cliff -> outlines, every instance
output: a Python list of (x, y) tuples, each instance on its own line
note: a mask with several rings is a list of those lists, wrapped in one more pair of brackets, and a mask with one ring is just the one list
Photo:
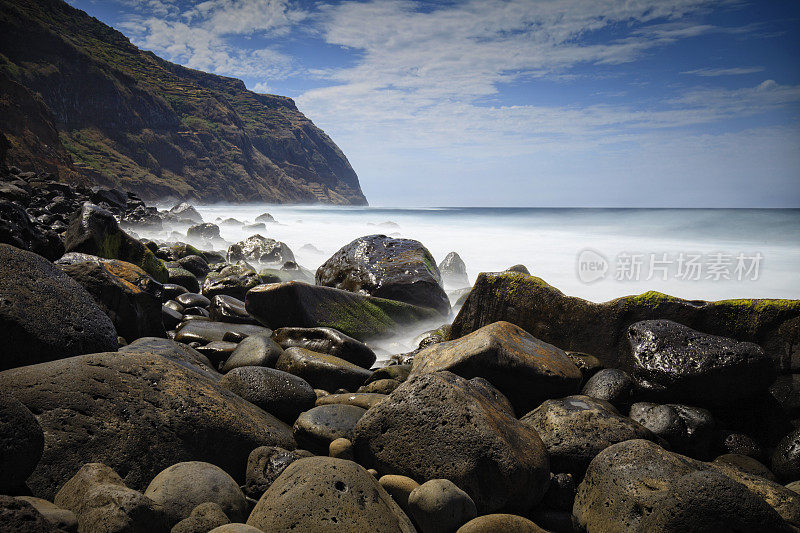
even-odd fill
[(10, 141), (8, 162), (26, 170), (55, 172), (64, 181), (101, 184), (130, 190), (149, 200), (168, 197), (201, 201), (367, 204), (356, 175), (341, 150), (286, 97), (253, 93), (246, 89), (242, 81), (185, 68), (138, 49), (123, 34), (59, 0), (0, 0), (0, 129)]

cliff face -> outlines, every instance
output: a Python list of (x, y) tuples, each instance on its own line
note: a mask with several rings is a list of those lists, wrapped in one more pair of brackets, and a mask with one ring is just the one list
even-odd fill
[(367, 204), (356, 175), (343, 153), (324, 132), (299, 112), (291, 98), (253, 93), (239, 80), (192, 70), (163, 60), (132, 45), (124, 35), (59, 0), (0, 0), (0, 112), (0, 128), (11, 141), (8, 162), (24, 169), (56, 171), (64, 180), (100, 183), (130, 190), (147, 199), (170, 197), (208, 201), (319, 202), (341, 204)]

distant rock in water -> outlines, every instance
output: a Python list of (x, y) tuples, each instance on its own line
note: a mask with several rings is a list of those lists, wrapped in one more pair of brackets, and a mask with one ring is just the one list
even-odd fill
[(462, 288), (470, 286), (466, 271), (466, 265), (457, 252), (450, 252), (439, 265), (438, 267), (442, 277), (443, 284), (448, 287), (457, 288)]
[(180, 219), (184, 219), (201, 225), (204, 221), (202, 217), (191, 204), (184, 202), (175, 206), (168, 211)]
[(262, 263), (284, 263), (288, 261), (294, 261), (294, 255), (289, 247), (285, 243), (256, 234), (244, 240), (232, 245), (228, 248), (227, 257), (228, 262), (247, 261)]
[(263, 213), (255, 218), (256, 223), (257, 222), (274, 222), (275, 220), (273, 216), (271, 214), (267, 213)]

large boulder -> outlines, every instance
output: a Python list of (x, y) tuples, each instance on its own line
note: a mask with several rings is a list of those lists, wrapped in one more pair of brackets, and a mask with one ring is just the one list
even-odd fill
[(343, 290), (306, 284), (301, 282), (287, 282), (258, 286), (248, 291), (245, 300), (247, 312), (262, 323), (274, 329), (291, 326), (304, 327), (330, 327), (361, 341), (398, 332), (402, 326), (435, 318), (437, 314), (430, 309), (396, 301), (372, 297)]
[(214, 341), (222, 341), (227, 333), (232, 333), (240, 334), (246, 336), (256, 336), (269, 337), (273, 331), (262, 326), (246, 324), (237, 324), (204, 320), (191, 320), (184, 323), (176, 330), (175, 340), (183, 343), (197, 342), (200, 344), (207, 344)]
[(729, 468), (694, 460), (665, 450), (656, 444), (645, 440), (631, 440), (608, 447), (594, 458), (578, 488), (573, 510), (578, 527), (586, 532), (632, 531), (790, 531), (784, 520), (796, 525), (800, 514), (800, 495), (776, 483)]
[(50, 522), (29, 502), (9, 496), (0, 495), (0, 533), (63, 533), (62, 530), (58, 529)]
[(522, 417), (520, 421), (535, 430), (542, 440), (550, 457), (551, 469), (556, 473), (566, 472), (581, 477), (592, 459), (602, 450), (613, 444), (632, 439), (644, 439), (655, 440), (653, 433), (638, 423), (618, 413), (612, 405), (604, 401), (581, 395), (576, 395), (560, 399), (547, 400), (534, 410)]
[(283, 350), (275, 341), (268, 337), (259, 335), (251, 335), (240, 342), (222, 366), (221, 370), (224, 374), (238, 367), (254, 366), (265, 367), (274, 367)]
[(210, 272), (203, 281), (202, 288), (202, 294), (211, 300), (218, 295), (224, 295), (231, 296), (239, 300), (244, 300), (247, 291), (263, 282), (257, 272), (250, 266), (244, 263), (225, 266), (218, 272)]
[(162, 286), (143, 270), (135, 265), (119, 260), (101, 258), (85, 254), (69, 253), (56, 262), (59, 268), (84, 287), (111, 319), (118, 333), (129, 342), (142, 337), (165, 337), (165, 332), (161, 316)]
[(579, 369), (562, 350), (535, 338), (518, 326), (507, 322), (498, 322), (486, 326), (461, 338), (431, 345), (415, 354), (411, 375), (447, 370), (465, 378), (484, 377), (501, 391), (511, 402), (520, 415), (533, 409), (546, 399), (563, 397), (578, 391), (582, 377)]
[(651, 320), (633, 323), (628, 330), (628, 338), (631, 346), (632, 376), (639, 391), (653, 397), (699, 404), (728, 404), (733, 400), (754, 395), (767, 389), (776, 378), (776, 362), (765, 354), (757, 344), (702, 333), (670, 320)]
[(418, 240), (392, 238), (384, 235), (371, 235), (356, 239), (342, 248), (318, 268), (316, 275), (316, 284), (403, 302), (418, 306), (432, 308), (444, 315), (448, 315), (450, 311), (449, 300), (441, 285), (441, 276), (432, 255)]
[(274, 330), (272, 338), (284, 348), (301, 347), (316, 352), (335, 356), (365, 368), (370, 368), (376, 362), (376, 355), (367, 345), (332, 328), (322, 327), (313, 328), (285, 327)]
[(303, 379), (287, 372), (271, 368), (256, 366), (245, 366), (232, 369), (220, 381), (220, 386), (232, 391), (239, 396), (288, 423), (293, 423), (299, 414), (315, 406), (316, 395), (311, 385)]
[(9, 492), (21, 488), (40, 460), (44, 446), (44, 437), (42, 429), (33, 413), (18, 400), (6, 392), (0, 390), (0, 494)]
[(41, 256), (0, 243), (0, 370), (62, 358), (80, 354), (117, 349), (117, 333), (111, 320), (82, 286)]
[(359, 366), (334, 356), (318, 353), (302, 348), (295, 347), (285, 350), (280, 356), (276, 364), (277, 369), (299, 376), (316, 388), (332, 392), (342, 388), (349, 391), (355, 391), (371, 376), (371, 372)]
[(461, 288), (469, 287), (469, 282), (466, 270), (466, 265), (457, 252), (449, 252), (438, 266), (444, 287)]
[(36, 226), (22, 207), (10, 201), (0, 200), (0, 242), (39, 254), (51, 261), (56, 259), (64, 253), (64, 245), (58, 235), (51, 231), (44, 231)]
[(671, 450), (699, 459), (707, 459), (714, 435), (715, 421), (712, 415), (708, 410), (697, 407), (679, 404), (657, 404), (646, 402), (637, 402), (630, 407), (629, 417), (639, 423), (670, 444)]
[(257, 321), (248, 314), (246, 310), (244, 301), (235, 297), (223, 294), (219, 294), (212, 297), (208, 310), (210, 319), (216, 321), (235, 323), (257, 324)]
[(208, 358), (190, 346), (170, 339), (151, 337), (144, 337), (134, 341), (127, 345), (120, 348), (119, 352), (124, 353), (132, 352), (137, 353), (149, 353), (161, 356), (202, 375), (214, 381), (219, 381), (222, 376), (216, 371)]
[(477, 517), (477, 510), (474, 502), (466, 493), (449, 480), (445, 479), (435, 479), (426, 482), (413, 490), (409, 495), (407, 502), (408, 507), (421, 533), (455, 532), (462, 525)]
[(604, 303), (595, 303), (575, 297), (569, 297), (537, 277), (519, 273), (480, 273), (470, 294), (452, 325), (448, 338), (456, 339), (491, 323), (503, 320), (516, 324), (538, 338), (565, 350), (588, 353), (597, 357), (607, 366), (617, 366), (627, 362), (630, 351), (627, 336), (627, 327), (638, 321), (654, 319), (668, 319), (706, 333), (759, 344), (767, 354), (788, 366), (793, 354), (800, 357), (800, 344), (795, 341), (800, 330), (800, 300), (726, 300), (715, 302), (689, 301), (652, 291), (640, 295), (623, 297)]
[(168, 273), (166, 268), (160, 260), (142, 243), (129, 235), (119, 228), (117, 221), (111, 213), (92, 204), (85, 203), (78, 214), (73, 218), (65, 235), (65, 252), (76, 252), (88, 254), (110, 259), (117, 259), (131, 263), (141, 268), (160, 283), (165, 283), (168, 278)]
[(203, 219), (199, 212), (190, 204), (186, 202), (183, 202), (172, 207), (168, 212), (172, 215), (179, 219), (182, 219), (188, 222), (193, 222), (199, 224), (203, 224)]
[(416, 531), (409, 519), (370, 473), (354, 462), (327, 457), (311, 457), (298, 460), (289, 465), (263, 495), (249, 517), (247, 524), (265, 531), (312, 531), (320, 533), (349, 531), (392, 532), (412, 533)]
[(355, 426), (353, 439), (355, 455), (360, 464), (376, 469), (379, 473), (404, 475), (421, 482), (432, 479), (449, 479), (470, 495), (482, 515), (503, 509), (526, 511), (541, 499), (549, 484), (549, 461), (542, 441), (534, 430), (517, 420), (508, 401), (486, 381), (479, 378), (467, 380), (448, 372), (415, 375), (405, 382), (388, 397), (368, 410)]
[(256, 263), (277, 264), (283, 264), (288, 261), (294, 261), (294, 256), (292, 251), (285, 243), (256, 234), (230, 246), (228, 249), (226, 258), (228, 262), (233, 263), (240, 261), (251, 261)]
[(148, 353), (121, 353), (113, 352), (86, 355), (0, 372), (0, 388), (8, 390), (37, 415), (45, 434), (45, 449), (41, 460), (28, 481), (34, 495), (47, 499), (86, 462), (100, 461), (124, 474), (125, 484), (137, 490), (143, 490), (154, 476), (166, 467), (182, 461), (201, 460), (218, 465), (238, 480), (243, 480), (246, 459), (251, 450), (260, 445), (279, 445), (291, 449), (295, 445), (289, 427), (272, 416), (201, 375), (161, 356)]

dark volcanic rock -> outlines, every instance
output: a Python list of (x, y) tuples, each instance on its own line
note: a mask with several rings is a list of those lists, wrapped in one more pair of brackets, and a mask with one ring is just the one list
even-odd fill
[(274, 367), (283, 351), (281, 347), (270, 338), (259, 335), (251, 335), (241, 341), (222, 366), (221, 371), (225, 373), (239, 367), (251, 366), (258, 367)]
[(619, 414), (611, 404), (585, 396), (578, 395), (554, 400), (547, 400), (534, 410), (522, 417), (520, 421), (536, 431), (547, 449), (553, 473), (566, 472), (580, 478), (592, 459), (604, 449), (616, 443), (632, 439), (656, 439), (652, 432), (633, 420)]
[(784, 480), (784, 482), (794, 481), (800, 479), (800, 428), (792, 431), (781, 440), (773, 453), (771, 461), (773, 471), (779, 479)]
[(626, 409), (630, 405), (632, 397), (634, 382), (628, 373), (622, 370), (616, 369), (602, 369), (589, 378), (582, 389), (581, 394), (609, 402), (619, 409)]
[(421, 482), (431, 479), (450, 479), (473, 498), (479, 512), (484, 514), (503, 509), (526, 511), (541, 499), (549, 484), (549, 462), (544, 445), (534, 430), (515, 419), (510, 405), (490, 384), (479, 378), (467, 380), (449, 372), (416, 375), (397, 388), (388, 398), (369, 409), (355, 427), (353, 440), (355, 455), (360, 464), (374, 468), (383, 474), (401, 474)]
[(210, 267), (204, 258), (198, 255), (188, 255), (177, 260), (177, 262), (181, 267), (190, 272), (198, 279), (203, 279), (205, 275), (209, 273)]
[(84, 254), (69, 253), (58, 261), (59, 268), (84, 287), (111, 319), (118, 333), (128, 341), (147, 336), (164, 337), (165, 333), (161, 315), (162, 285), (154, 280), (145, 271), (133, 264), (118, 260), (106, 259)]
[(672, 320), (703, 332), (759, 344), (767, 354), (787, 367), (799, 345), (794, 340), (800, 330), (800, 300), (728, 300), (715, 302), (689, 301), (652, 291), (640, 295), (623, 297), (604, 303), (596, 303), (565, 295), (539, 278), (517, 273), (480, 273), (470, 294), (453, 323), (449, 338), (456, 339), (491, 323), (503, 320), (516, 324), (538, 338), (568, 351), (584, 352), (596, 356), (607, 366), (618, 366), (628, 361), (630, 350), (627, 337), (628, 326), (641, 320), (660, 319)]
[(501, 391), (513, 404), (518, 414), (524, 414), (537, 406), (546, 399), (562, 397), (577, 392), (581, 381), (580, 371), (562, 350), (535, 338), (517, 326), (506, 322), (496, 322), (456, 340), (434, 344), (416, 354), (412, 368), (412, 375), (447, 370), (465, 378), (484, 377)]
[(438, 266), (442, 279), (443, 285), (455, 288), (469, 287), (469, 283), (466, 271), (466, 265), (459, 255), (455, 252), (449, 252)]
[(448, 479), (436, 479), (428, 481), (416, 488), (410, 493), (407, 504), (411, 514), (421, 533), (437, 533), (443, 531), (454, 531), (460, 526), (477, 517), (477, 510), (475, 504), (467, 494)]
[(274, 329), (284, 327), (330, 327), (360, 341), (397, 332), (402, 326), (434, 318), (437, 313), (429, 309), (400, 302), (367, 296), (347, 291), (297, 282), (287, 282), (278, 284), (262, 285), (248, 291), (245, 301), (247, 311), (262, 323)]
[(168, 275), (167, 280), (170, 284), (174, 284), (182, 286), (192, 293), (198, 293), (200, 290), (200, 285), (198, 279), (194, 274), (182, 267), (170, 267), (167, 269)]
[(63, 533), (62, 530), (58, 529), (45, 518), (34, 506), (27, 502), (10, 496), (0, 495), (0, 533)]
[(44, 445), (44, 437), (42, 429), (34, 415), (28, 408), (10, 394), (0, 390), (0, 493), (7, 493), (22, 486), (37, 465), (41, 457)]
[(111, 259), (119, 259), (133, 264), (143, 269), (157, 281), (163, 283), (167, 281), (168, 273), (164, 266), (146, 246), (120, 229), (116, 220), (111, 213), (92, 204), (86, 203), (81, 210), (72, 220), (65, 236), (65, 251), (70, 252), (79, 252)]
[(16, 204), (5, 200), (0, 200), (0, 242), (37, 253), (52, 261), (61, 256), (64, 251), (64, 245), (60, 238), (55, 233), (38, 228), (30, 218), (23, 208)]
[(641, 440), (630, 440), (605, 449), (592, 461), (578, 490), (573, 510), (579, 528), (589, 533), (617, 531), (790, 531), (781, 518), (796, 524), (800, 514), (800, 495), (765, 479), (711, 463), (705, 463), (666, 451), (652, 442)]
[(459, 528), (456, 533), (498, 533), (505, 532), (526, 533), (546, 533), (546, 531), (530, 520), (521, 516), (508, 514), (488, 514), (471, 520)]
[(179, 218), (199, 224), (203, 223), (202, 217), (192, 205), (186, 202), (183, 202), (172, 207), (168, 212)]
[(246, 482), (243, 490), (248, 497), (258, 500), (269, 487), (291, 463), (304, 457), (309, 457), (312, 453), (302, 450), (291, 451), (275, 446), (262, 446), (253, 450), (249, 455), (246, 470)]
[(220, 272), (210, 272), (203, 281), (202, 288), (202, 294), (210, 299), (218, 295), (227, 295), (243, 301), (248, 290), (259, 285), (262, 281), (260, 277), (254, 269), (245, 263), (225, 266)]
[(220, 239), (220, 228), (216, 224), (210, 223), (201, 223), (188, 228), (186, 234), (188, 238), (193, 239), (211, 240)]
[(354, 427), (366, 411), (366, 409), (352, 405), (340, 404), (328, 404), (314, 407), (300, 414), (293, 426), (293, 433), (298, 446), (319, 455), (326, 455), (331, 442), (339, 438), (351, 439)]
[(229, 295), (221, 294), (214, 296), (208, 309), (209, 311), (211, 320), (223, 322), (251, 324), (258, 324), (257, 320), (250, 316), (245, 307), (244, 301)]
[(41, 256), (0, 243), (0, 369), (32, 364), (80, 354), (117, 349), (117, 333), (112, 322), (83, 287)]
[(371, 474), (355, 462), (327, 457), (312, 457), (298, 460), (290, 464), (263, 495), (249, 517), (247, 523), (264, 531), (312, 531), (320, 533), (337, 533), (345, 531), (368, 531), (376, 533), (412, 533), (416, 531), (410, 520)]
[(278, 445), (289, 448), (295, 447), (288, 427), (275, 418), (204, 377), (160, 356), (146, 353), (113, 353), (87, 355), (0, 372), (0, 388), (6, 388), (36, 414), (45, 432), (45, 449), (41, 460), (28, 482), (35, 495), (47, 499), (86, 462), (101, 461), (124, 473), (126, 484), (141, 491), (157, 473), (170, 465), (187, 460), (204, 460), (220, 466), (238, 480), (244, 480), (245, 459), (253, 448), (262, 445)]
[(288, 261), (294, 261), (294, 256), (291, 250), (285, 243), (256, 234), (244, 240), (230, 246), (228, 249), (226, 258), (228, 262), (233, 263), (240, 261), (250, 261), (258, 263), (275, 263), (282, 264)]
[(208, 358), (190, 346), (170, 339), (150, 337), (138, 339), (119, 349), (119, 353), (151, 353), (165, 358), (215, 381), (219, 381), (222, 376), (216, 371)]
[(321, 389), (331, 392), (341, 389), (355, 391), (371, 376), (371, 372), (354, 364), (334, 356), (314, 352), (304, 348), (294, 347), (286, 350), (281, 354), (276, 364), (276, 368), (303, 378), (315, 388)]
[(198, 342), (202, 344), (207, 344), (214, 341), (222, 341), (228, 332), (240, 333), (246, 336), (256, 335), (260, 336), (269, 337), (272, 332), (270, 329), (260, 326), (245, 324), (234, 324), (222, 322), (215, 322), (204, 319), (186, 322), (177, 330), (175, 338), (176, 341), (185, 343)]
[(331, 355), (368, 369), (375, 363), (376, 355), (367, 345), (332, 328), (319, 327), (315, 328), (285, 327), (273, 331), (273, 339), (285, 349), (292, 347), (301, 347), (316, 352)]
[(706, 459), (714, 436), (715, 420), (710, 412), (701, 408), (677, 404), (660, 405), (646, 402), (639, 402), (632, 405), (629, 414), (630, 418), (641, 424), (655, 434), (668, 442), (672, 450), (699, 459)]
[(408, 303), (414, 305), (431, 308), (446, 316), (450, 311), (449, 301), (441, 285), (441, 277), (432, 255), (420, 242), (414, 240), (390, 238), (384, 235), (373, 235), (358, 238), (342, 248), (318, 268), (316, 275), (317, 284)]
[(776, 378), (776, 363), (756, 344), (701, 333), (681, 324), (666, 320), (641, 321), (631, 325), (628, 331), (633, 363), (632, 375), (640, 392), (674, 401), (684, 401), (696, 404), (725, 404), (736, 399), (753, 395), (766, 389)]
[(311, 385), (303, 379), (292, 374), (271, 368), (252, 366), (246, 366), (232, 369), (220, 380), (220, 386), (226, 388), (248, 401), (289, 424), (293, 423), (302, 412), (314, 407), (316, 400), (316, 395)]

